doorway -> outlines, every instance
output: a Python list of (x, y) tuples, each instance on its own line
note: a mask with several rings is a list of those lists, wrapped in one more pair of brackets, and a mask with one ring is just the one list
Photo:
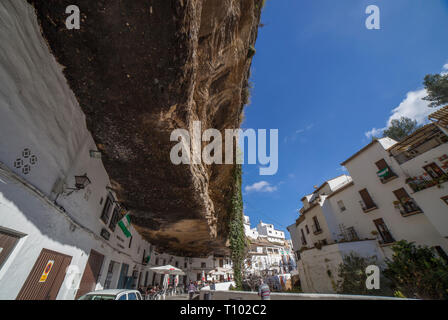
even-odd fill
[(61, 253), (46, 249), (43, 248), (29, 275), (16, 299), (19, 300), (55, 300), (65, 278), (67, 267), (71, 264), (72, 257)]

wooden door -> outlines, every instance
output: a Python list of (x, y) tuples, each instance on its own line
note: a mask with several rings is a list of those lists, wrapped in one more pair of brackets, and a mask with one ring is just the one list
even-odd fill
[(61, 253), (46, 249), (42, 249), (42, 250), (33, 268), (23, 286), (17, 297), (17, 300), (55, 300), (59, 292), (61, 286), (65, 278), (67, 267), (71, 264), (72, 257)]
[(95, 290), (95, 287), (99, 279), (101, 268), (103, 264), (104, 256), (94, 250), (91, 250), (87, 264), (84, 270), (83, 276), (77, 293), (76, 298), (78, 298), (87, 293)]
[(0, 231), (0, 269), (13, 250), (19, 239), (19, 236), (14, 235), (3, 231)]

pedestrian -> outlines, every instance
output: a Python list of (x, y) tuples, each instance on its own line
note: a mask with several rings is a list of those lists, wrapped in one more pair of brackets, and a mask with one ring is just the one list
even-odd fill
[(210, 287), (211, 290), (216, 290), (215, 280), (212, 280)]
[(196, 292), (196, 288), (192, 281), (190, 281), (190, 283), (188, 287), (189, 300), (192, 300), (193, 298), (194, 293)]
[(258, 292), (258, 294), (261, 298), (261, 300), (270, 300), (270, 289), (268, 285), (262, 280), (260, 280), (260, 284)]

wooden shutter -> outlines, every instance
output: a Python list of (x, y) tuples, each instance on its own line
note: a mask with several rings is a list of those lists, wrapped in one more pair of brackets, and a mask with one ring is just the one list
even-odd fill
[(380, 160), (375, 163), (375, 165), (379, 168), (377, 169), (382, 170), (388, 168), (388, 166), (385, 160), (383, 159)]
[(367, 190), (368, 189), (364, 189), (359, 191), (361, 197), (365, 204), (367, 208), (368, 209), (374, 207), (375, 205)]
[(409, 196), (405, 189), (403, 188), (393, 191), (394, 194), (399, 201), (400, 201), (404, 198), (409, 198)]
[(19, 237), (15, 235), (8, 233), (0, 231), (0, 269), (14, 248), (17, 243), (19, 239)]

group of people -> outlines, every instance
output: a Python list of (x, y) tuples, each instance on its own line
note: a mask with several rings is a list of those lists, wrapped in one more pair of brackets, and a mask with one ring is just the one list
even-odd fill
[(153, 286), (149, 286), (145, 288), (141, 286), (137, 289), (145, 299), (150, 299), (154, 297), (159, 294), (164, 294), (172, 292), (175, 293), (180, 291), (178, 290), (182, 290), (180, 285), (179, 284), (176, 288), (171, 285), (165, 290), (162, 286), (157, 284), (158, 285)]
[(202, 288), (209, 285), (211, 290), (216, 290), (216, 282), (217, 281), (213, 280), (208, 282), (207, 281), (203, 281), (199, 285), (197, 281), (190, 281), (190, 282), (187, 288), (189, 299), (192, 300), (195, 293), (201, 289)]

